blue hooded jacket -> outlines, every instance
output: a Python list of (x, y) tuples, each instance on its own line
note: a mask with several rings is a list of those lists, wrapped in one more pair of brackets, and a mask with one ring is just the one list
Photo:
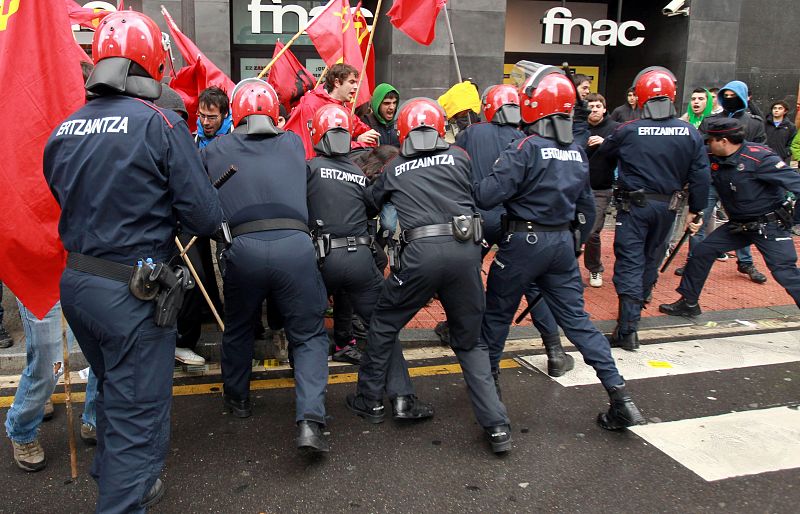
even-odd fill
[(197, 125), (196, 140), (200, 149), (204, 148), (217, 137), (221, 135), (227, 134), (231, 131), (232, 121), (231, 113), (229, 112), (227, 116), (223, 120), (219, 130), (211, 137), (206, 137), (199, 117), (197, 120)]
[[(707, 121), (712, 118), (720, 116), (739, 119), (742, 124), (745, 132), (745, 140), (753, 143), (764, 144), (766, 141), (766, 134), (763, 119), (755, 116), (748, 111), (748, 100), (749, 92), (748, 87), (744, 82), (735, 80), (728, 83), (720, 89), (717, 96), (718, 102), (723, 109), (723, 112), (716, 115), (705, 118), (698, 129), (704, 134), (707, 132)], [(723, 93), (727, 90), (734, 92), (738, 96), (735, 98), (725, 98)]]
[[(744, 82), (735, 80), (722, 87), (718, 93), (718, 102), (723, 108), (728, 117), (735, 117), (738, 112), (747, 110), (748, 104), (748, 100), (749, 92), (748, 87)], [(735, 93), (738, 98), (728, 99), (724, 97), (724, 90), (729, 90)]]

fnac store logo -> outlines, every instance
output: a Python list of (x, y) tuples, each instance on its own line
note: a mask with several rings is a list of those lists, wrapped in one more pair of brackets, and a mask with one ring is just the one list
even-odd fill
[(20, 0), (0, 0), (0, 31), (4, 31), (7, 27), (9, 18), (18, 11), (19, 5)]

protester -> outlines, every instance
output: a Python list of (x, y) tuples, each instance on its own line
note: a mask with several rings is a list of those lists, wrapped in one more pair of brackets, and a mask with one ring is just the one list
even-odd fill
[(771, 114), (768, 115), (765, 122), (766, 140), (766, 145), (770, 147), (787, 165), (791, 163), (791, 144), (797, 132), (793, 123), (786, 118), (789, 108), (788, 104), (784, 100), (780, 100), (773, 103), (770, 108)]
[(610, 115), (610, 119), (618, 123), (623, 123), (637, 119), (641, 116), (641, 112), (637, 105), (638, 99), (635, 92), (635, 88), (631, 87), (626, 91), (626, 103), (615, 108)]
[(229, 133), (231, 129), (231, 120), (228, 96), (220, 87), (212, 86), (200, 92), (198, 103), (196, 142), (201, 149), (208, 145), (212, 140), (221, 135)]
[(4, 309), (2, 305), (3, 289), (3, 285), (0, 281), (0, 348), (7, 348), (11, 347), (14, 343), (13, 339), (6, 329), (3, 323), (4, 319)]
[(704, 119), (712, 114), (713, 104), (711, 100), (711, 93), (707, 90), (703, 88), (695, 88), (692, 93), (687, 111), (680, 119), (688, 122), (696, 128), (698, 128)]
[[(44, 175), (61, 209), (59, 235), (68, 254), (67, 267), (61, 279), (61, 304), (66, 318), (98, 379), (97, 410), (97, 447), (92, 473), (99, 485), (97, 512), (142, 512), (161, 498), (165, 487), (159, 477), (168, 451), (175, 347), (175, 319), (168, 315), (181, 307), (174, 302), (188, 272), (163, 266), (174, 253), (174, 234), (180, 221), (183, 232), (204, 235), (212, 234), (223, 220), (217, 194), (203, 171), (202, 164), (185, 122), (174, 112), (160, 109), (148, 101), (160, 97), (166, 55), (159, 27), (148, 17), (133, 10), (107, 14), (94, 34), (92, 55), (96, 66), (85, 87), (98, 96), (70, 116), (51, 135), (44, 152)], [(151, 275), (148, 258), (173, 285), (158, 293), (167, 310), (156, 309), (143, 277)], [(86, 134), (72, 130), (88, 121), (100, 129)], [(130, 281), (136, 269), (141, 280)], [(142, 268), (136, 268), (137, 259), (142, 259)]]
[(370, 103), (372, 112), (361, 117), (362, 121), (378, 132), (380, 137), (379, 144), (389, 145), (399, 147), (399, 143), (395, 116), (399, 105), (400, 99), (398, 91), (392, 86), (386, 83), (382, 83), (376, 86)]

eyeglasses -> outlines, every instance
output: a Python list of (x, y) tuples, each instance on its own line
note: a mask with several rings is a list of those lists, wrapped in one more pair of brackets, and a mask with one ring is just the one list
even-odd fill
[(219, 120), (221, 116), (219, 115), (208, 115), (201, 113), (197, 113), (197, 116), (200, 120), (212, 122), (215, 122)]

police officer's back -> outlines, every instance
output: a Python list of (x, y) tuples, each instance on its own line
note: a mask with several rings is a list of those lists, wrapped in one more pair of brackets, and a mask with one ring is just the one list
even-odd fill
[[(175, 316), (188, 278), (181, 269), (175, 272), (164, 263), (175, 251), (173, 240), (178, 220), (185, 231), (200, 235), (210, 235), (222, 220), (218, 198), (203, 170), (185, 122), (176, 113), (161, 110), (148, 101), (159, 97), (166, 56), (157, 24), (140, 13), (126, 11), (106, 16), (95, 33), (92, 50), (96, 66), (86, 85), (96, 97), (55, 129), (45, 150), (44, 175), (63, 210), (58, 229), (69, 256), (61, 284), (62, 310), (98, 380), (97, 418), (98, 444), (92, 472), (99, 485), (97, 512), (141, 512), (160, 498), (165, 488), (158, 478), (168, 449), (175, 341)], [(144, 262), (135, 267), (137, 260), (153, 259), (153, 270)], [(175, 280), (170, 287), (150, 277)]]
[(408, 101), (400, 110), (398, 118), (402, 153), (386, 165), (383, 172), (366, 193), (367, 203), (376, 209), (389, 200), (396, 206), (401, 229), (402, 254), (393, 268), (393, 273), (386, 281), (373, 313), (365, 353), (360, 366), (357, 394), (348, 396), (348, 407), (366, 420), (377, 421), (376, 412), (383, 412), (382, 400), (387, 371), (392, 353), (401, 351), (397, 335), (402, 328), (423, 307), (434, 294), (438, 294), (450, 323), (450, 343), (462, 366), (475, 413), (496, 453), (509, 451), (511, 439), (507, 412), (497, 396), (490, 372), (487, 348), (478, 343), (481, 316), (483, 311), (483, 293), (480, 269), (480, 232), (471, 191), (471, 176), (468, 156), (461, 148), (451, 146), (444, 141), (444, 112), (433, 100), (420, 98)]
[(258, 79), (246, 79), (237, 85), (232, 95), (233, 133), (211, 142), (201, 153), (211, 179), (217, 179), (233, 165), (239, 170), (221, 190), (220, 198), (233, 240), (231, 246), (222, 253), (221, 264), (224, 268), (225, 326), (222, 350), (223, 399), (225, 407), (237, 417), (249, 417), (251, 413), (249, 390), (254, 337), (252, 322), (266, 297), (276, 306), (284, 318), (286, 335), (291, 344), (296, 382), (296, 420), (298, 427), (297, 448), (328, 452), (328, 443), (321, 430), (325, 423), (325, 388), (327, 384), (327, 336), (324, 330), (323, 315), (326, 305), (326, 297), (308, 231), (304, 148), (298, 135), (276, 128), (279, 111), (277, 96), (271, 86)]

